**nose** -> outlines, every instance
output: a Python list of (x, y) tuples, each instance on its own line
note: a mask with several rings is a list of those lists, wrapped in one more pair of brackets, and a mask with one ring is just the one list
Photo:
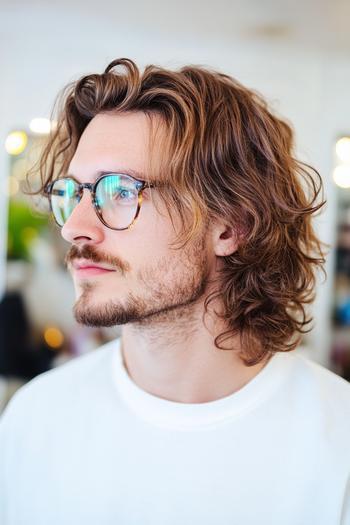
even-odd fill
[(62, 237), (68, 242), (76, 244), (94, 244), (102, 242), (104, 239), (104, 226), (97, 216), (92, 204), (90, 191), (85, 189), (82, 197), (80, 201), (76, 206), (66, 222), (61, 229)]

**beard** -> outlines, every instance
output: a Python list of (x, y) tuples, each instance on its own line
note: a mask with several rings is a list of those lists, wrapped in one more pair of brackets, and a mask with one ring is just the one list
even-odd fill
[[(131, 323), (136, 323), (142, 326), (174, 321), (183, 318), (187, 320), (192, 306), (203, 297), (209, 281), (209, 266), (206, 254), (204, 236), (188, 245), (182, 250), (163, 258), (153, 265), (140, 269), (137, 275), (138, 293), (129, 291), (125, 300), (110, 299), (104, 302), (93, 302), (97, 284), (91, 281), (81, 282), (82, 292), (74, 307), (74, 315), (77, 322), (84, 325), (94, 327), (109, 327)], [(130, 267), (118, 259), (116, 264), (121, 271), (119, 278), (127, 278), (127, 272)], [(92, 248), (88, 247), (90, 258), (84, 247), (82, 256), (96, 261)], [(96, 255), (99, 262), (106, 260), (111, 263), (111, 256)], [(68, 260), (73, 257), (67, 255)]]

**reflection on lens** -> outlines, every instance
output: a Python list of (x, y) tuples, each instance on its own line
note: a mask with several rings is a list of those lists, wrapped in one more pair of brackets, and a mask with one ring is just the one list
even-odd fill
[(78, 191), (76, 187), (76, 183), (71, 179), (58, 179), (54, 184), (52, 188), (51, 195), (51, 204), (53, 213), (56, 220), (59, 225), (63, 226), (71, 214), (79, 200), (80, 200)]
[[(131, 225), (137, 214), (139, 207), (139, 191), (144, 184), (124, 174), (112, 174), (101, 177), (96, 185), (93, 194), (95, 210), (100, 218), (107, 226), (117, 229), (126, 229)], [(82, 197), (83, 186), (78, 184), (72, 178), (62, 178), (55, 181), (52, 187), (50, 196), (51, 206), (56, 222), (61, 226), (65, 224)], [(92, 185), (87, 185), (88, 189)]]
[(97, 187), (96, 195), (96, 199), (98, 204), (100, 208), (104, 208), (103, 207), (109, 199), (113, 199), (115, 194), (120, 190), (121, 185), (120, 176), (118, 175), (112, 175), (114, 176), (109, 176), (102, 178)]
[(119, 229), (127, 228), (133, 221), (136, 215), (138, 204), (138, 195), (137, 182), (126, 175), (112, 174), (101, 179), (97, 186), (95, 198), (103, 219), (108, 226)]

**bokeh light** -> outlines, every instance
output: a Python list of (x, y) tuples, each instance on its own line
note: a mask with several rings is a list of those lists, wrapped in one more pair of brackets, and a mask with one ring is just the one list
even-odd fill
[(17, 155), (23, 152), (27, 145), (28, 141), (27, 134), (23, 131), (12, 131), (7, 137), (5, 143), (5, 148), (7, 152), (11, 155)]
[(64, 337), (62, 332), (56, 327), (47, 327), (44, 332), (44, 339), (47, 345), (53, 349), (57, 349), (61, 347), (64, 341)]
[(338, 186), (342, 188), (350, 188), (350, 165), (339, 165), (334, 169), (333, 176), (334, 181), (337, 185)]
[(46, 118), (35, 118), (33, 119), (32, 119), (29, 125), (30, 129), (33, 133), (46, 135), (45, 134), (50, 134), (51, 129), (53, 129), (54, 125), (55, 124), (48, 119)]
[(337, 141), (336, 146), (336, 153), (339, 159), (343, 162), (350, 162), (350, 137), (343, 137)]

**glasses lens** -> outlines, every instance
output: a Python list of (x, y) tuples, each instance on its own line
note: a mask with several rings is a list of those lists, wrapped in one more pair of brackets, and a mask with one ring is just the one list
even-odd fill
[(80, 200), (78, 189), (76, 183), (71, 179), (62, 179), (55, 181), (51, 189), (51, 206), (55, 219), (60, 226), (63, 226)]
[(95, 196), (96, 203), (99, 208), (102, 217), (106, 224), (112, 228), (120, 229), (127, 228), (133, 221), (136, 215), (138, 207), (138, 193), (141, 184), (126, 175), (112, 174), (101, 179), (97, 185)]

